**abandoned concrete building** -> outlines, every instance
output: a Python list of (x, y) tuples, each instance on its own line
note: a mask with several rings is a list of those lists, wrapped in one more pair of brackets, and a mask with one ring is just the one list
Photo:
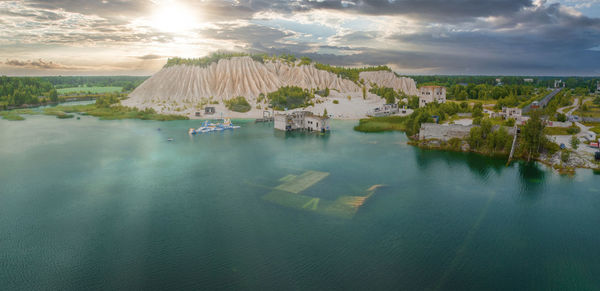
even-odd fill
[(520, 118), (522, 115), (522, 110), (521, 108), (517, 108), (503, 107), (501, 112), (498, 113), (498, 117), (499, 116), (505, 119), (509, 119), (512, 118), (516, 120)]
[(446, 88), (442, 86), (422, 86), (419, 90), (419, 107), (424, 107), (426, 104), (434, 102), (441, 103), (446, 103)]
[(374, 110), (368, 114), (375, 117), (388, 116), (400, 113), (399, 112), (398, 104), (385, 104), (380, 107), (373, 109)]
[(443, 124), (443, 125), (432, 123), (423, 123), (420, 128), (419, 135), (419, 140), (423, 140), (436, 139), (444, 141), (447, 141), (453, 138), (457, 138), (462, 139), (468, 136), (470, 132), (470, 129), (474, 127), (474, 125), (467, 126), (455, 124)]
[(318, 116), (308, 111), (297, 111), (293, 112), (284, 114), (276, 114), (274, 118), (274, 125), (275, 129), (285, 131), (295, 131), (299, 130), (314, 131), (325, 132), (330, 130), (328, 117)]
[[(419, 136), (419, 140), (429, 140), (434, 139), (442, 141), (448, 141), (454, 138), (463, 139), (469, 136), (471, 128), (480, 126), (478, 125), (473, 125), (447, 124), (422, 123), (420, 129)], [(514, 136), (517, 130), (513, 127), (502, 126), (507, 132), (509, 135)], [(497, 131), (501, 126), (497, 125), (492, 127), (492, 131)]]

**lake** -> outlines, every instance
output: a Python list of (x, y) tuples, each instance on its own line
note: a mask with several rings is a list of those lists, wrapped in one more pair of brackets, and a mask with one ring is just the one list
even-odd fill
[(600, 290), (600, 176), (589, 170), (578, 170), (574, 177), (558, 175), (543, 165), (518, 163), (505, 167), (506, 161), (469, 154), (423, 150), (407, 145), (404, 133), (365, 134), (353, 131), (354, 121), (333, 121), (330, 135), (276, 133), (270, 125), (241, 122), (242, 129), (188, 137), (187, 129), (200, 126), (200, 121), (155, 122), (134, 120), (102, 121), (92, 117), (62, 120), (49, 116), (26, 116), (27, 120), (18, 122), (0, 120), (0, 289), (4, 290), (231, 289), (288, 290), (292, 289), (453, 290)]

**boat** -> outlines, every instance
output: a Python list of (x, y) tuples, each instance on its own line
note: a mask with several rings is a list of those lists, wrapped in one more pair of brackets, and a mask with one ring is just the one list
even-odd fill
[(171, 138), (168, 138), (167, 141), (173, 141), (175, 139)]
[(223, 123), (213, 123), (208, 121), (204, 121), (202, 125), (198, 128), (197, 129), (191, 128), (188, 131), (188, 133), (194, 135), (194, 134), (211, 132), (218, 131), (231, 130), (235, 129), (240, 128), (240, 126), (236, 126), (230, 121), (232, 120), (228, 118), (223, 120)]

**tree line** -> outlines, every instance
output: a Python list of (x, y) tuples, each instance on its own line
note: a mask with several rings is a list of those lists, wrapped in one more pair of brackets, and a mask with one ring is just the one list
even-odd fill
[(58, 95), (56, 90), (50, 82), (39, 79), (41, 78), (25, 77), (12, 77), (2, 76), (0, 79), (0, 108), (4, 109), (9, 106), (19, 106), (25, 104), (38, 104), (49, 101), (55, 102), (58, 101)]

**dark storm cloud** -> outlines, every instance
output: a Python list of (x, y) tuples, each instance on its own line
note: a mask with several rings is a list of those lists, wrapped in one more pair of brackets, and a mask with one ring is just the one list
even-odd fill
[(460, 21), (471, 18), (512, 14), (526, 7), (532, 6), (531, 0), (409, 0), (333, 0), (315, 1), (309, 0), (287, 1), (267, 1), (244, 0), (238, 1), (236, 5), (232, 5), (233, 8), (243, 7), (253, 12), (268, 11), (276, 11), (287, 13), (320, 9), (333, 10), (362, 14), (373, 15), (409, 15), (419, 18), (433, 19), (443, 22), (453, 22)]
[[(468, 18), (504, 15), (510, 14), (532, 5), (532, 0), (394, 0), (326, 0), (322, 1), (304, 0), (279, 0), (269, 1), (263, 0), (213, 1), (199, 1), (185, 0), (186, 4), (202, 11), (205, 16), (211, 20), (250, 18), (256, 13), (266, 11), (289, 13), (322, 9), (372, 15), (411, 15), (419, 18), (436, 19), (443, 22), (451, 22), (460, 21)], [(36, 0), (26, 2), (33, 7), (47, 9), (62, 9), (66, 11), (92, 15), (97, 15), (108, 18), (115, 18), (119, 16), (134, 16), (145, 15), (152, 10), (153, 2), (146, 0), (133, 1), (121, 0), (109, 0), (105, 1), (91, 0), (55, 0), (41, 1)]]
[(203, 36), (210, 38), (226, 40), (237, 40), (245, 42), (249, 42), (258, 41), (270, 43), (291, 35), (293, 34), (277, 29), (259, 25), (251, 24), (244, 26), (238, 26), (224, 25), (219, 28), (209, 29), (204, 30), (201, 32)]
[[(377, 0), (320, 1), (298, 0), (241, 0), (207, 1), (177, 0), (199, 16), (201, 20), (210, 23), (210, 29), (194, 31), (196, 38), (214, 42), (225, 41), (234, 45), (233, 49), (254, 52), (305, 55), (322, 62), (344, 65), (390, 64), (402, 69), (438, 73), (500, 73), (523, 72), (541, 74), (545, 72), (572, 72), (584, 74), (597, 74), (600, 66), (600, 19), (584, 16), (567, 9), (559, 4), (533, 3), (532, 0)], [(178, 41), (172, 33), (158, 31), (150, 27), (137, 27), (129, 22), (138, 17), (148, 17), (156, 7), (153, 1), (99, 0), (36, 0), (13, 3), (13, 8), (0, 10), (0, 34), (6, 35), (4, 42), (15, 46), (20, 43), (68, 46), (104, 44), (136, 45), (152, 43), (166, 44)], [(259, 12), (277, 12), (261, 14), (261, 18), (274, 18), (293, 22), (297, 12), (316, 12), (323, 11), (355, 16), (358, 21), (378, 15), (410, 20), (410, 31), (391, 32), (369, 27), (368, 31), (339, 29), (323, 26), (323, 30), (332, 30), (326, 35), (320, 34), (320, 23), (291, 25), (253, 19)], [(17, 55), (7, 53), (6, 66), (48, 69), (59, 68), (61, 64), (45, 61), (21, 61)], [(162, 56), (149, 54), (135, 57), (141, 61), (162, 59)], [(74, 16), (67, 12), (82, 13)]]

